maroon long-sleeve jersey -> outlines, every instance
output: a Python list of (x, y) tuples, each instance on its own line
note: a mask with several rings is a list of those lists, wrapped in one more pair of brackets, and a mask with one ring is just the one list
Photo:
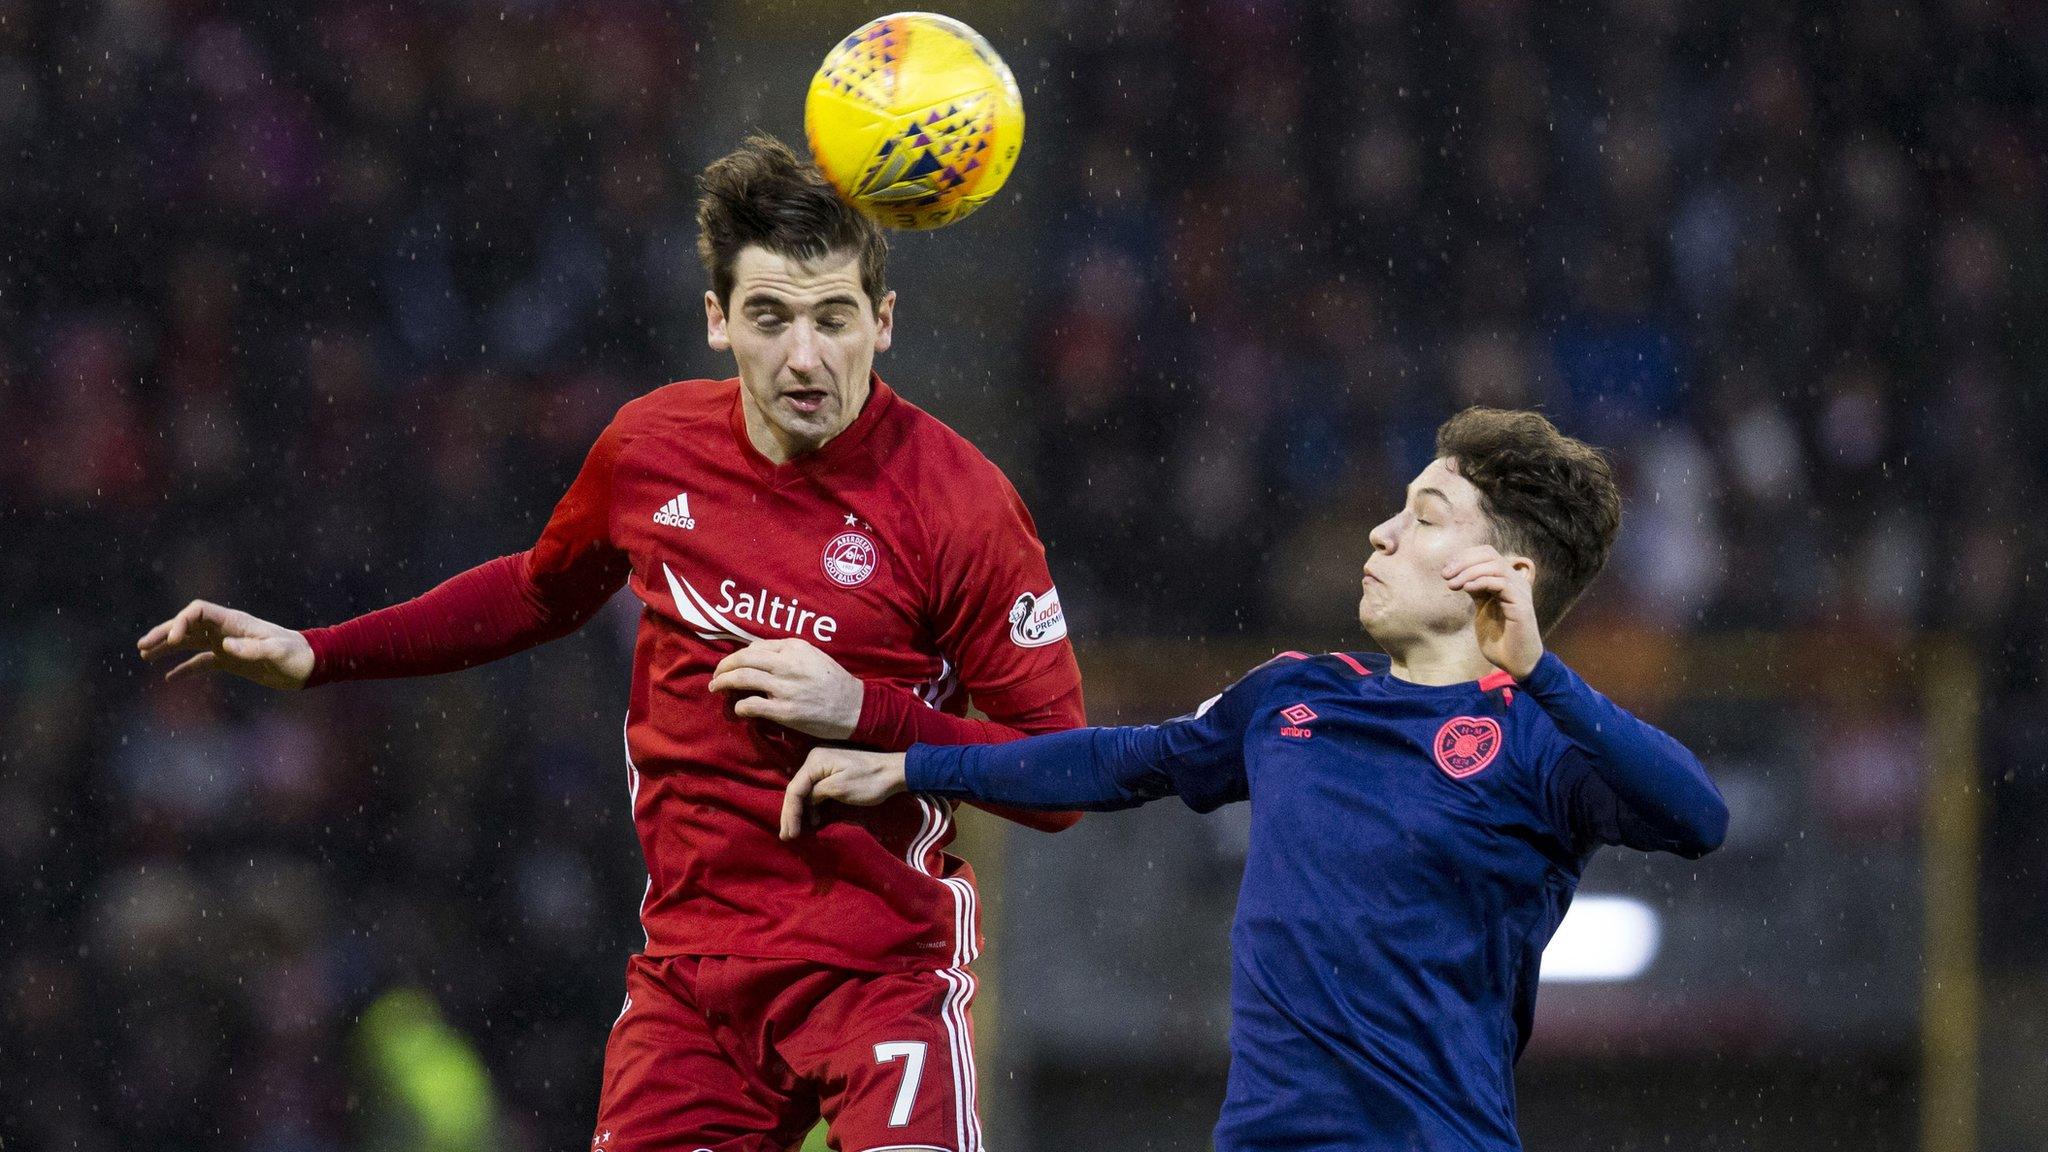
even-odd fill
[[(968, 963), (980, 948), (972, 868), (943, 850), (953, 837), (952, 806), (936, 798), (904, 795), (876, 808), (850, 809), (794, 845), (776, 837), (784, 784), (815, 742), (776, 724), (743, 718), (706, 684), (720, 659), (753, 639), (796, 637), (815, 645), (868, 685), (856, 742), (881, 747), (997, 739), (1084, 723), (1078, 671), (1040, 541), (1024, 505), (1002, 473), (963, 438), (876, 379), (860, 416), (822, 449), (777, 466), (747, 440), (737, 380), (676, 382), (628, 403), (601, 435), (534, 548), (469, 571), (413, 601), (308, 634), (317, 658), (312, 682), (447, 671), (492, 659), (573, 631), (625, 583), (643, 604), (625, 732), (628, 787), (649, 877), (640, 909), (649, 952), (801, 959), (869, 972), (949, 967)], [(968, 701), (1009, 726), (961, 718)]]

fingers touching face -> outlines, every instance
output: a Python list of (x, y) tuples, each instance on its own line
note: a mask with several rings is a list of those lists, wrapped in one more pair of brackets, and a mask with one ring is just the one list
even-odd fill
[(1456, 592), (1500, 594), (1513, 586), (1526, 589), (1533, 577), (1534, 563), (1525, 557), (1504, 555), (1491, 545), (1481, 545), (1456, 552), (1443, 568), (1443, 576), (1449, 589)]
[(1373, 528), (1368, 536), (1373, 550), (1362, 570), (1360, 621), (1382, 643), (1462, 627), (1471, 619), (1470, 596), (1448, 584), (1460, 556), (1477, 556), (1481, 549), (1494, 555), (1492, 527), (1485, 514), (1480, 490), (1458, 473), (1456, 460), (1436, 459), (1409, 486), (1401, 509)]

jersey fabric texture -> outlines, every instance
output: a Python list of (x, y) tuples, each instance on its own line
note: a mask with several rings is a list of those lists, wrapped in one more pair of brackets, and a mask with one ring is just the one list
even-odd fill
[(876, 379), (856, 420), (819, 450), (778, 466), (747, 440), (738, 380), (675, 382), (626, 404), (603, 432), (534, 547), (460, 575), (419, 599), (309, 634), (317, 658), (312, 682), (427, 673), (478, 664), (570, 632), (591, 617), (622, 584), (643, 603), (625, 733), (628, 792), (649, 875), (641, 909), (647, 952), (807, 960), (855, 971), (905, 971), (966, 965), (980, 948), (971, 869), (944, 850), (954, 831), (951, 805), (905, 797), (794, 846), (776, 838), (782, 788), (814, 742), (777, 724), (735, 716), (730, 698), (706, 690), (716, 663), (753, 639), (803, 638), (867, 684), (858, 741), (877, 745), (942, 727), (948, 739), (1011, 739), (1020, 730), (961, 718), (969, 700), (995, 720), (1026, 718), (1042, 731), (1082, 723), (1079, 676), (1035, 526), (1006, 477), (968, 442)]
[(1078, 729), (999, 746), (911, 749), (905, 779), (914, 795), (987, 797), (1011, 804), (1113, 809), (1175, 794), (1199, 812), (1248, 798), (1253, 808), (1250, 846), (1233, 927), (1231, 1070), (1215, 1143), (1221, 1152), (1472, 1150), (1518, 1149), (1512, 1068), (1530, 1033), (1541, 954), (1565, 913), (1591, 852), (1605, 844), (1699, 855), (1720, 843), (1727, 809), (1690, 751), (1595, 693), (1550, 653), (1521, 684), (1503, 673), (1465, 684), (1426, 686), (1395, 679), (1381, 654), (1285, 655), (1257, 669), (1191, 715), (1153, 727)]

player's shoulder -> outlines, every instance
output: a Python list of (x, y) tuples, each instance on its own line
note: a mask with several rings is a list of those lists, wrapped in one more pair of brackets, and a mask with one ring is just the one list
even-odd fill
[(1446, 709), (1440, 719), (1437, 740), (1455, 739), (1460, 734), (1477, 734), (1482, 740), (1489, 730), (1500, 734), (1508, 761), (1539, 769), (1554, 760), (1571, 746), (1547, 712), (1519, 686), (1511, 674), (1499, 669), (1481, 677), (1474, 686), (1478, 698)]
[(1252, 670), (1242, 679), (1249, 681), (1256, 679), (1264, 683), (1308, 683), (1348, 691), (1364, 678), (1385, 673), (1388, 659), (1381, 653), (1312, 652), (1289, 650), (1277, 654)]
[(900, 469), (921, 479), (946, 480), (945, 489), (962, 488), (961, 481), (986, 482), (999, 480), (1006, 489), (1010, 483), (1001, 471), (972, 441), (900, 393), (892, 390), (889, 412), (873, 438), (874, 456), (891, 468)]
[(992, 525), (1012, 523), (1019, 515), (1028, 526), (1031, 520), (1014, 486), (1001, 469), (970, 440), (898, 393), (891, 396), (889, 412), (867, 441), (868, 452), (876, 468), (934, 539), (957, 538), (975, 541), (986, 539)]
[(619, 435), (629, 436), (682, 423), (726, 418), (737, 395), (738, 380), (684, 379), (658, 387), (628, 401), (620, 407), (612, 421), (612, 430)]

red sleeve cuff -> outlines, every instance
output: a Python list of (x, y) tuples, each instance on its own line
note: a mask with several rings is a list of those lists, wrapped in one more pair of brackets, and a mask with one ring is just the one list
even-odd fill
[(910, 690), (886, 683), (864, 681), (861, 713), (851, 741), (885, 751), (904, 751), (916, 743), (951, 745), (1005, 742), (1024, 734), (1005, 725), (956, 716), (931, 707)]
[(316, 627), (304, 630), (302, 634), (312, 651), (314, 661), (313, 666), (303, 687), (309, 689), (331, 682), (332, 650), (332, 629), (328, 627)]

